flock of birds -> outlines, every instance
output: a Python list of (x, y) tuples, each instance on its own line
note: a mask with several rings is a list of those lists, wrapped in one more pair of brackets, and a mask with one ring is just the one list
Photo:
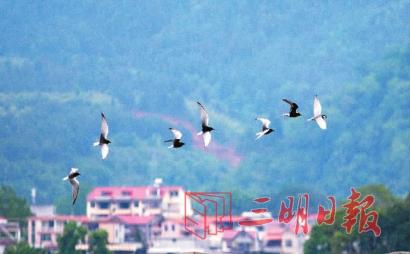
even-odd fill
[[(101, 125), (101, 131), (99, 140), (93, 143), (93, 146), (98, 146), (100, 147), (102, 159), (106, 159), (109, 152), (109, 145), (111, 142), (108, 138), (108, 134), (109, 130), (107, 121), (104, 113), (101, 113), (102, 118)], [(211, 141), (211, 133), (214, 129), (209, 124), (209, 116), (203, 105), (199, 102), (198, 103), (200, 109), (201, 125), (202, 130), (196, 134), (203, 136), (204, 147), (207, 147)], [(327, 116), (322, 113), (322, 108), (319, 99), (315, 95), (313, 106), (313, 116), (306, 121), (315, 121), (321, 129), (327, 129), (326, 120)], [(77, 168), (71, 168), (70, 173), (62, 180), (69, 180), (72, 187), (72, 204), (74, 205), (77, 199), (79, 190), (79, 181), (75, 178), (80, 175)], [(181, 148), (185, 143), (181, 142), (182, 132), (175, 128), (169, 128), (173, 135), (173, 139), (163, 141), (173, 143), (167, 148)], [(260, 117), (255, 118), (262, 123), (262, 130), (256, 133), (256, 140), (275, 131), (269, 127), (271, 122), (269, 119)], [(295, 102), (287, 99), (282, 100), (290, 105), (290, 112), (282, 114), (285, 117), (295, 118), (302, 115), (297, 111), (299, 107)]]

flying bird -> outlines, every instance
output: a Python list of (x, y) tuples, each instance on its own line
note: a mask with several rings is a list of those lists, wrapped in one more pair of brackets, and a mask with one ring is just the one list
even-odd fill
[(267, 135), (274, 131), (273, 129), (269, 128), (270, 122), (271, 124), (270, 120), (269, 120), (265, 118), (258, 117), (254, 120), (258, 120), (261, 121), (262, 125), (262, 131), (256, 133), (256, 140), (262, 137), (262, 136)]
[(320, 128), (325, 130), (327, 127), (326, 121), (324, 120), (328, 117), (324, 114), (322, 114), (322, 108), (319, 100), (318, 99), (317, 94), (314, 98), (313, 109), (313, 117), (309, 118), (308, 121), (310, 121), (315, 120), (317, 124), (318, 124)]
[(173, 134), (174, 138), (174, 139), (163, 141), (166, 142), (172, 142), (172, 146), (171, 144), (168, 148), (179, 148), (183, 146), (184, 144), (185, 143), (181, 142), (182, 134), (180, 131), (174, 128), (169, 128)]
[(77, 168), (71, 168), (71, 170), (68, 176), (64, 177), (63, 180), (69, 180), (69, 181), (72, 186), (72, 198), (73, 200), (72, 205), (74, 205), (76, 201), (78, 195), (79, 189), (79, 183), (76, 177), (80, 175)]
[(200, 106), (200, 111), (202, 126), (202, 131), (196, 134), (198, 135), (202, 135), (203, 137), (204, 143), (204, 147), (207, 147), (209, 144), (211, 140), (211, 131), (214, 130), (213, 128), (209, 126), (209, 118), (207, 113), (205, 109), (201, 103), (199, 102), (196, 103)]
[(109, 149), (108, 144), (112, 142), (109, 140), (108, 139), (108, 134), (109, 130), (106, 118), (105, 117), (104, 113), (101, 113), (102, 118), (101, 127), (101, 132), (99, 140), (93, 143), (94, 146), (100, 146), (101, 151), (102, 159), (106, 159), (107, 155), (108, 157)]
[(298, 111), (297, 113), (298, 106), (297, 104), (287, 99), (284, 99), (282, 100), (290, 105), (290, 112), (288, 113), (284, 113), (283, 116), (293, 117), (297, 117), (301, 115)]

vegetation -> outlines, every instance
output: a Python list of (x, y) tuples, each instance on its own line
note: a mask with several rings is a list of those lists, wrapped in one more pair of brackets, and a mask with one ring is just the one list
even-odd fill
[(361, 194), (366, 195), (366, 190), (373, 190), (372, 194), (376, 196), (376, 205), (375, 207), (379, 214), (379, 225), (382, 229), (382, 233), (380, 237), (375, 237), (372, 232), (358, 234), (357, 223), (351, 234), (346, 234), (345, 229), (341, 227), (346, 210), (339, 209), (336, 214), (336, 222), (332, 225), (322, 225), (313, 227), (310, 239), (304, 244), (304, 253), (308, 254), (313, 253), (345, 253), (349, 254), (364, 253), (374, 254), (383, 253), (389, 253), (395, 251), (410, 250), (410, 242), (407, 240), (410, 239), (410, 194), (404, 199), (396, 198), (382, 186), (370, 186), (362, 189)]
[(57, 240), (58, 244), (58, 253), (61, 254), (79, 254), (82, 252), (74, 250), (76, 245), (77, 245), (80, 240), (84, 242), (87, 231), (84, 227), (80, 226), (79, 226), (74, 222), (69, 222), (64, 226), (64, 230), (63, 235), (59, 236)]
[[(147, 185), (156, 177), (164, 177), (164, 183), (199, 191), (232, 191), (236, 213), (246, 210), (253, 197), (270, 194), (275, 195), (296, 190), (345, 197), (351, 187), (374, 183), (383, 183), (396, 194), (403, 195), (409, 190), (410, 84), (409, 15), (410, 1), (334, 1), (315, 3), (299, 1), (184, 1), (100, 2), (91, 1), (50, 3), (9, 1), (1, 1), (0, 38), (0, 183), (17, 187), (19, 194), (28, 197), (31, 187), (38, 188), (38, 202), (55, 202), (60, 212), (79, 214), (85, 212), (84, 200), (88, 189), (98, 185)], [(195, 145), (195, 133), (200, 127), (197, 99), (209, 110), (210, 122), (216, 130), (210, 148), (205, 150)], [(99, 136), (100, 111), (105, 112), (110, 126), (111, 151), (107, 161), (102, 161), (98, 150), (90, 145)], [(81, 173), (79, 199), (74, 207), (70, 205), (70, 185), (59, 180), (68, 173), (70, 167), (78, 167)], [(312, 111), (312, 101), (315, 94), (319, 95), (329, 126), (328, 131), (322, 131), (313, 123), (306, 122)], [(187, 145), (179, 150), (168, 150), (162, 141), (169, 138), (171, 126), (180, 128)], [(254, 136), (261, 126), (254, 119), (256, 115), (270, 117), (275, 133), (255, 143)], [(285, 97), (298, 101), (302, 118), (284, 120), (280, 115), (289, 108), (280, 100)]]
[(21, 221), (21, 220), (26, 218), (27, 217), (31, 214), (30, 209), (28, 205), (25, 200), (19, 197), (18, 197), (13, 188), (12, 188), (8, 186), (0, 186), (0, 215), (13, 220), (17, 220)]
[(107, 254), (112, 253), (107, 249), (106, 245), (108, 242), (108, 233), (105, 231), (100, 229), (96, 229), (98, 230), (91, 232), (90, 236), (89, 237), (89, 250), (91, 254)]
[(28, 245), (28, 243), (24, 242), (20, 242), (14, 245), (8, 246), (5, 250), (4, 254), (46, 254), (46, 251), (44, 250), (33, 248)]

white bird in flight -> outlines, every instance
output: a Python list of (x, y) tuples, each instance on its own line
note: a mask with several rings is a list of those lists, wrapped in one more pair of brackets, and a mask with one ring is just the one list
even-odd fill
[(322, 108), (319, 100), (318, 99), (317, 94), (314, 98), (313, 109), (313, 117), (309, 118), (308, 121), (312, 121), (312, 120), (316, 121), (316, 122), (321, 129), (327, 129), (327, 125), (325, 119), (327, 119), (327, 116), (324, 114), (322, 114)]
[(80, 175), (77, 168), (71, 168), (71, 170), (68, 176), (64, 177), (63, 180), (63, 181), (68, 180), (72, 186), (72, 201), (73, 199), (72, 205), (74, 205), (76, 201), (78, 195), (79, 189), (79, 181), (75, 178)]
[(168, 148), (178, 148), (183, 146), (184, 144), (185, 143), (181, 142), (180, 141), (182, 137), (182, 133), (178, 130), (174, 128), (169, 128), (173, 134), (174, 138), (174, 139), (163, 141), (166, 142), (172, 142), (172, 146), (171, 144)]
[(269, 120), (265, 118), (258, 117), (255, 119), (261, 121), (262, 125), (262, 131), (256, 133), (256, 140), (262, 137), (262, 136), (267, 135), (274, 131), (273, 129), (269, 128), (270, 122), (271, 124), (270, 120)]
[(101, 125), (101, 131), (99, 141), (94, 142), (93, 145), (94, 146), (100, 146), (101, 151), (102, 159), (106, 159), (108, 155), (109, 151), (109, 147), (108, 144), (112, 142), (109, 140), (108, 139), (108, 134), (109, 130), (107, 121), (104, 114), (102, 112), (101, 114), (102, 118)]
[(204, 147), (207, 147), (209, 144), (211, 140), (211, 131), (214, 130), (213, 128), (209, 126), (209, 118), (207, 113), (205, 109), (201, 103), (199, 102), (196, 103), (200, 106), (200, 111), (202, 127), (202, 131), (196, 134), (198, 135), (202, 135), (203, 137), (204, 143)]

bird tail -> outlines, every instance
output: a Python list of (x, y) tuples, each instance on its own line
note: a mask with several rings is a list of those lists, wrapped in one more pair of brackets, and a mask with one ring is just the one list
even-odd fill
[(198, 132), (197, 134), (198, 136), (203, 134), (202, 130), (201, 132)]
[(167, 147), (169, 148), (174, 148), (174, 145), (170, 145), (170, 146)]
[(258, 132), (257, 134), (256, 132), (256, 137), (257, 135), (256, 140), (257, 140), (263, 136), (264, 134), (264, 132)]
[(97, 140), (97, 142), (95, 142), (94, 141), (93, 146), (98, 146), (100, 144)]
[(68, 180), (68, 176), (67, 176), (62, 179), (63, 181)]
[(171, 139), (170, 140), (166, 140), (163, 142), (173, 142), (173, 140)]

